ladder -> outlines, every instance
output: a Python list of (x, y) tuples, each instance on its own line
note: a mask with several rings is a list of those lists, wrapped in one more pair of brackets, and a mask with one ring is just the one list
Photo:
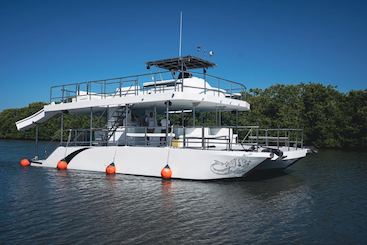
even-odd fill
[[(126, 116), (126, 107), (118, 107), (113, 113), (108, 121), (107, 126), (107, 142), (113, 137), (115, 133), (119, 126), (123, 125), (124, 120)], [(109, 127), (108, 123), (112, 123), (111, 127)]]

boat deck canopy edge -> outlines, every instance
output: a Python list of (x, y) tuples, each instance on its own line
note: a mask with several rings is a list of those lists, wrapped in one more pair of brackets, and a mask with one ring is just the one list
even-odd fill
[(181, 70), (182, 65), (185, 69), (189, 70), (191, 69), (210, 68), (215, 66), (215, 64), (209, 61), (193, 56), (187, 56), (179, 57), (150, 61), (146, 62), (146, 63), (148, 70), (151, 66), (155, 66), (159, 68), (171, 71), (177, 71)]

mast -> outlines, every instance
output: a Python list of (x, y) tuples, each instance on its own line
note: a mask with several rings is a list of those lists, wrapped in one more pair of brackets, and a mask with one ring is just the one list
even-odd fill
[(180, 13), (180, 25), (179, 40), (179, 55), (180, 59), (182, 55), (182, 31), (183, 25), (182, 21), (183, 23), (183, 19), (182, 10)]
[(183, 25), (182, 21), (183, 23), (183, 19), (182, 10), (180, 13), (180, 29), (179, 46), (179, 57), (181, 64), (181, 69), (180, 71), (182, 75), (181, 76), (181, 93), (183, 90), (184, 85), (183, 84), (184, 80), (183, 65), (184, 67), (182, 60), (182, 33)]

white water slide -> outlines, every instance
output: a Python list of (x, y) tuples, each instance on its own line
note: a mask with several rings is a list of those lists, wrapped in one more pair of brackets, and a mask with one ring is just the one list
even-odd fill
[(20, 130), (26, 130), (31, 128), (35, 126), (40, 123), (44, 122), (48, 120), (52, 117), (58, 113), (56, 112), (45, 112), (44, 109), (41, 109), (41, 110), (28, 117), (23, 119), (16, 122), (17, 129)]

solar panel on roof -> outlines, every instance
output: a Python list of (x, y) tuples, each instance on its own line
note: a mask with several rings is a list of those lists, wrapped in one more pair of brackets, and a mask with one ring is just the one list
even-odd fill
[(183, 56), (185, 57), (180, 57), (165, 59), (153, 61), (146, 62), (148, 68), (151, 66), (155, 66), (164, 69), (172, 71), (176, 71), (181, 70), (182, 65), (185, 69), (195, 69), (206, 68), (210, 68), (215, 66), (215, 64), (211, 62), (197, 57), (191, 56)]

